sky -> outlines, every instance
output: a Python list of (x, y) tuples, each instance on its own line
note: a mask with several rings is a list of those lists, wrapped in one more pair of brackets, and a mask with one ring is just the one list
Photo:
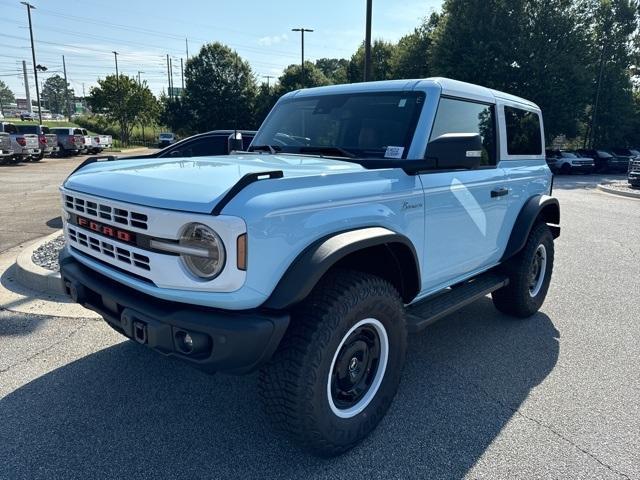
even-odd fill
[[(326, 57), (349, 58), (364, 39), (366, 0), (245, 0), (241, 1), (151, 0), (83, 0), (30, 0), (36, 8), (32, 13), (37, 63), (47, 67), (48, 71), (39, 75), (40, 88), (47, 77), (63, 71), (62, 56), (65, 56), (68, 80), (77, 95), (81, 96), (84, 88), (87, 95), (97, 79), (115, 73), (114, 51), (118, 52), (119, 73), (137, 77), (138, 73), (156, 95), (167, 88), (166, 54), (172, 58), (174, 86), (180, 86), (180, 59), (186, 59), (187, 38), (189, 56), (195, 55), (203, 43), (219, 41), (234, 49), (249, 62), (258, 81), (266, 81), (265, 75), (278, 76), (287, 65), (300, 62), (300, 34), (290, 30), (296, 27), (313, 28), (314, 32), (305, 34), (305, 60)], [(17, 0), (0, 0), (0, 77), (13, 91), (17, 98), (25, 98), (25, 93), (21, 61), (26, 59), (32, 98), (36, 99), (26, 7)], [(373, 0), (372, 38), (395, 41), (415, 28), (423, 18), (441, 7), (442, 0)]]

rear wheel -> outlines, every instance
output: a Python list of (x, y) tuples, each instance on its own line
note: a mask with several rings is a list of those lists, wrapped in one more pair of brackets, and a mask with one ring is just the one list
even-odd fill
[(560, 169), (560, 173), (566, 175), (572, 174), (571, 173), (571, 167), (568, 163), (564, 163), (561, 167)]
[(321, 281), (309, 298), (294, 312), (291, 325), (274, 357), (261, 371), (259, 379), (260, 395), (266, 412), (277, 428), (285, 432), (304, 448), (320, 456), (333, 456), (350, 449), (369, 434), (384, 416), (396, 393), (405, 356), (406, 346), (406, 331), (403, 305), (398, 293), (387, 281), (372, 275), (343, 270), (334, 272)]
[(549, 286), (553, 269), (554, 251), (553, 237), (547, 225), (543, 223), (536, 223), (532, 229), (526, 244), (522, 251), (502, 267), (509, 277), (509, 285), (492, 293), (493, 302), (497, 309), (507, 314), (522, 318), (528, 317), (537, 312), (544, 302)]

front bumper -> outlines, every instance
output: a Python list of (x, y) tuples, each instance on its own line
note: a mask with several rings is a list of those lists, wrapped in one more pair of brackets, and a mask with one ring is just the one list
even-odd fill
[[(122, 285), (82, 265), (63, 249), (60, 258), (60, 271), (67, 293), (78, 303), (102, 315), (109, 325), (124, 335), (148, 346), (159, 353), (184, 360), (196, 367), (211, 373), (217, 371), (241, 374), (254, 370), (269, 359), (279, 344), (289, 324), (289, 315), (285, 312), (251, 310), (245, 311), (229, 311), (195, 306), (161, 300)], [(186, 332), (193, 338), (194, 350), (186, 353), (183, 340)]]
[(571, 164), (571, 169), (572, 171), (585, 172), (591, 172), (595, 169), (593, 164), (585, 164), (577, 165)]

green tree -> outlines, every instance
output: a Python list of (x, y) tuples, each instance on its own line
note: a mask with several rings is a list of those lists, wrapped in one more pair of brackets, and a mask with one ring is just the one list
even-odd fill
[(0, 79), (0, 113), (4, 113), (4, 109), (7, 104), (15, 102), (15, 97), (13, 93), (5, 83)]
[(256, 126), (259, 126), (264, 120), (279, 98), (277, 91), (277, 86), (271, 86), (264, 83), (259, 86), (255, 104), (255, 111), (254, 111)]
[(433, 32), (439, 21), (440, 15), (434, 12), (426, 19), (411, 33), (402, 37), (394, 50), (391, 62), (392, 77), (398, 79), (424, 78), (430, 76), (431, 70), (431, 64), (429, 56), (429, 51), (432, 41)]
[(128, 142), (134, 126), (142, 121), (157, 118), (159, 111), (159, 104), (145, 83), (141, 85), (133, 78), (123, 75), (118, 77), (111, 75), (102, 80), (98, 80), (98, 86), (92, 88), (88, 100), (94, 112), (103, 114), (110, 120), (118, 124), (121, 134), (121, 141)]
[(311, 62), (305, 60), (304, 79), (304, 87), (301, 81), (301, 69), (300, 64), (290, 65), (284, 70), (283, 74), (279, 77), (276, 91), (279, 97), (288, 92), (302, 88), (307, 88), (319, 86), (325, 86), (330, 84), (330, 82), (320, 69)]
[(250, 128), (254, 126), (253, 110), (256, 94), (256, 83), (249, 64), (227, 46), (217, 42), (204, 45), (198, 54), (187, 61), (185, 72), (185, 89), (183, 106), (191, 117), (189, 124), (192, 131), (199, 132), (225, 128)]
[(445, 0), (441, 18), (434, 30), (430, 52), (434, 74), (474, 83), (516, 94), (536, 102), (544, 112), (546, 133), (549, 140), (560, 134), (575, 136), (589, 100), (589, 84), (592, 74), (588, 11), (584, 0)]
[(349, 61), (345, 59), (329, 58), (323, 58), (316, 60), (315, 65), (325, 76), (331, 84), (342, 84), (347, 83), (347, 78)]
[[(382, 40), (374, 40), (371, 50), (371, 60), (372, 64), (371, 73), (371, 80), (385, 80), (393, 77), (392, 59), (395, 51), (396, 45)], [(349, 63), (348, 72), (348, 82), (359, 82), (363, 81), (364, 69), (364, 45), (361, 45), (358, 49), (352, 56)]]
[[(635, 122), (634, 96), (630, 70), (634, 59), (633, 36), (638, 24), (638, 2), (634, 0), (598, 0), (594, 9), (593, 16), (594, 56), (598, 57), (595, 64), (592, 90), (594, 94), (593, 106), (590, 110), (590, 119), (592, 127), (588, 132), (588, 143), (598, 147), (612, 147), (626, 144), (637, 134), (633, 130)], [(598, 93), (598, 82), (601, 86)]]
[(70, 106), (64, 104), (68, 98), (69, 103), (73, 102), (75, 95), (69, 84), (61, 76), (56, 74), (50, 77), (44, 82), (42, 90), (42, 97), (45, 101), (48, 108), (55, 113), (63, 113), (68, 115), (69, 113)]

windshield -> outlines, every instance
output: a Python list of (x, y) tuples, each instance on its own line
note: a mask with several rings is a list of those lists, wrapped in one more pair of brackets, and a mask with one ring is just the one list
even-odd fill
[(289, 153), (316, 153), (342, 157), (375, 158), (406, 158), (416, 124), (424, 102), (424, 94), (417, 92), (377, 92), (371, 93), (325, 95), (319, 96), (294, 98), (280, 102), (269, 116), (252, 142), (251, 150), (263, 146), (271, 146), (274, 150)]
[(172, 138), (173, 136), (173, 134), (169, 133), (161, 133), (159, 136), (159, 138)]
[(606, 152), (602, 151), (597, 151), (597, 153), (600, 157), (605, 158), (612, 158), (613, 156)]
[(577, 158), (577, 155), (574, 154), (570, 152), (561, 152), (561, 156), (564, 158)]

